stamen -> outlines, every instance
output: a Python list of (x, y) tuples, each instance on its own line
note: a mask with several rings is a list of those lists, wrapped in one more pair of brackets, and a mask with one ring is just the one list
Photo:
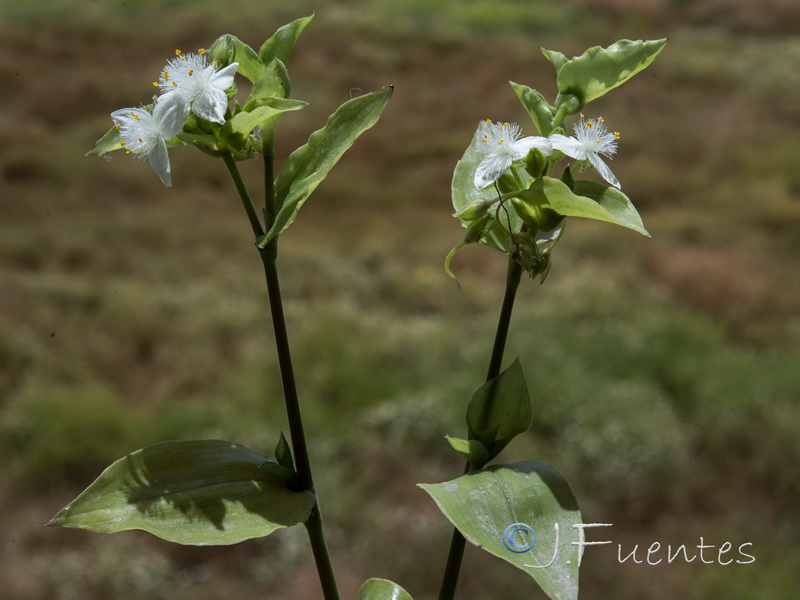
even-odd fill
[(218, 64), (217, 61), (212, 61), (210, 64), (214, 66), (216, 66)]
[(620, 135), (621, 136), (620, 132), (614, 132), (614, 135), (616, 139), (620, 139)]
[(155, 87), (158, 87), (159, 86), (158, 82), (154, 81), (153, 83), (152, 81), (152, 85)]
[(178, 83), (173, 81), (172, 84), (172, 86), (177, 87), (178, 87)]
[(122, 141), (123, 142), (120, 142), (121, 147), (125, 147), (126, 146), (126, 142)]
[(176, 56), (178, 56), (182, 54), (181, 50), (177, 49), (175, 51)]
[(140, 117), (135, 113), (131, 111), (130, 113), (133, 117), (135, 120), (139, 121), (140, 119)]
[(116, 126), (115, 124), (115, 128), (117, 131), (121, 130), (121, 126), (117, 124)]
[(140, 137), (139, 136), (138, 140), (141, 144), (143, 141), (144, 140)]
[(201, 55), (205, 53), (205, 49), (204, 48), (200, 48), (197, 50), (198, 54), (202, 54)]
[(598, 122), (600, 123), (604, 123), (605, 120), (602, 116), (598, 118)]
[(586, 121), (585, 124), (589, 129), (593, 128), (593, 125), (591, 121)]
[(496, 143), (498, 143), (498, 145), (502, 145), (503, 144), (505, 140), (500, 140)]
[(192, 76), (193, 72), (194, 71), (190, 69), (187, 74), (190, 76)]
[(486, 143), (488, 143), (488, 139), (485, 137), (481, 139), (483, 140), (482, 141)]
[(163, 70), (163, 76), (167, 81), (170, 77), (169, 72), (165, 70), (164, 72)]
[(491, 119), (487, 119), (484, 121), (488, 124), (491, 124), (492, 122), (492, 120)]
[(126, 154), (130, 154), (133, 152), (130, 150), (126, 150), (125, 154), (126, 152)]

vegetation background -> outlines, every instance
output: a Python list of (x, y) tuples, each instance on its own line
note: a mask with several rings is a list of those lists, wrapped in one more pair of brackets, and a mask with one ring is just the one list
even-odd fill
[[(443, 257), (463, 236), (450, 208), (449, 176), (481, 118), (517, 121), (534, 134), (507, 81), (525, 83), (554, 98), (553, 73), (539, 46), (574, 54), (624, 38), (671, 38), (653, 66), (588, 109), (623, 134), (613, 168), (643, 215), (653, 239), (603, 224), (571, 221), (546, 286), (525, 282), (518, 300), (507, 357), (521, 356), (535, 405), (534, 426), (501, 459), (535, 458), (554, 463), (572, 482), (586, 521), (615, 524), (589, 539), (612, 539), (616, 544), (588, 549), (582, 566), (582, 599), (795, 599), (798, 586), (800, 423), (800, 234), (800, 4), (793, 0), (505, 0), (192, 1), (0, 0), (0, 452), (0, 583), (6, 600), (317, 598), (319, 589), (302, 528), (228, 548), (179, 548), (138, 532), (107, 536), (42, 526), (113, 460), (132, 450), (165, 439), (221, 437), (270, 452), (284, 424), (261, 269), (247, 223), (222, 164), (190, 148), (172, 150), (174, 188), (165, 190), (147, 165), (123, 156), (90, 160), (83, 155), (110, 126), (110, 111), (148, 101), (154, 76), (173, 50), (206, 46), (228, 31), (257, 46), (280, 25), (316, 11), (290, 62), (295, 97), (312, 102), (307, 110), (283, 118), (278, 149), (284, 157), (349, 96), (394, 83), (396, 92), (381, 122), (355, 145), (303, 210), (302, 218), (283, 236), (281, 267), (314, 466), (343, 597), (352, 598), (362, 581), (374, 575), (398, 581), (418, 600), (435, 596), (452, 530), (416, 483), (452, 479), (463, 466), (442, 436), (464, 434), (464, 404), (483, 377), (503, 287), (505, 257), (483, 247), (467, 248), (452, 263), (465, 289), (460, 297), (442, 269)], [(468, 547), (459, 598), (542, 598), (532, 579), (506, 564)], [(619, 564), (616, 549), (697, 543), (708, 545), (752, 543), (755, 564)], [(258, 196), (259, 164), (242, 165)]]

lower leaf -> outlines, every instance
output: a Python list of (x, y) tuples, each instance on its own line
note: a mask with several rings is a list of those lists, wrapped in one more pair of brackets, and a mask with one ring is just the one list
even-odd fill
[(308, 518), (315, 501), (313, 492), (292, 492), (284, 485), (293, 473), (245, 446), (222, 440), (189, 440), (164, 442), (138, 450), (113, 463), (83, 492), (52, 519), (47, 525), (80, 528), (105, 534), (140, 528), (168, 541), (191, 545), (227, 545), (270, 534), (275, 530), (304, 522)]
[(578, 600), (578, 572), (583, 546), (582, 519), (575, 499), (564, 477), (551, 465), (537, 461), (523, 461), (507, 465), (496, 465), (484, 470), (477, 470), (445, 483), (420, 485), (434, 500), (444, 515), (462, 534), (469, 542), (521, 569), (532, 577), (552, 600)]

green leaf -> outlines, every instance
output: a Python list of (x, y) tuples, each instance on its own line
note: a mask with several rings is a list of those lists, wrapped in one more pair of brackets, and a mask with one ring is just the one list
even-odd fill
[(298, 110), (308, 106), (306, 102), (290, 99), (272, 98), (268, 103), (248, 111), (240, 112), (226, 122), (220, 131), (220, 136), (234, 148), (241, 148), (245, 143), (251, 131), (267, 120), (288, 111)]
[(412, 600), (412, 597), (400, 586), (390, 581), (383, 579), (377, 579), (373, 578), (366, 581), (359, 590), (356, 600)]
[(234, 36), (230, 34), (225, 34), (216, 40), (210, 49), (209, 54), (212, 61), (219, 62), (222, 66), (226, 66), (234, 62), (239, 62), (237, 72), (248, 79), (253, 83), (257, 80), (264, 68), (264, 64), (260, 60), (258, 55), (251, 47)]
[(537, 91), (527, 86), (509, 82), (514, 91), (532, 119), (540, 135), (547, 137), (554, 132), (554, 110), (542, 95)]
[(394, 90), (390, 85), (379, 90), (354, 98), (344, 103), (331, 115), (323, 128), (311, 134), (307, 143), (294, 151), (287, 159), (275, 182), (276, 205), (280, 207), (268, 232), (259, 242), (261, 248), (292, 224), (297, 213), (309, 196), (324, 179), (345, 152), (363, 132), (373, 126), (378, 120)]
[(291, 85), (286, 68), (283, 62), (278, 59), (274, 59), (266, 66), (254, 83), (250, 93), (243, 107), (243, 111), (251, 111), (256, 108), (261, 106), (268, 105), (276, 99), (286, 99), (290, 95), (291, 89)]
[(620, 40), (607, 48), (597, 46), (589, 49), (581, 55), (565, 62), (558, 68), (557, 83), (559, 92), (565, 96), (571, 94), (576, 95), (583, 105), (601, 96), (625, 82), (652, 63), (655, 58), (666, 45), (667, 39), (649, 41)]
[(479, 440), (487, 448), (489, 456), (486, 462), (497, 456), (512, 439), (529, 428), (532, 420), (532, 412), (527, 385), (518, 358), (510, 367), (480, 387), (472, 397), (467, 408), (466, 420), (471, 440)]
[(267, 65), (274, 59), (280, 60), (283, 64), (287, 63), (293, 48), (299, 36), (308, 24), (313, 18), (313, 14), (307, 17), (300, 18), (285, 25), (280, 28), (269, 38), (264, 42), (259, 51), (259, 57), (263, 64)]
[(276, 447), (275, 456), (279, 464), (294, 471), (294, 464), (293, 459), (289, 445), (282, 431), (281, 433), (279, 441)]
[(302, 523), (308, 518), (315, 501), (312, 492), (293, 492), (285, 487), (286, 469), (244, 446), (221, 440), (167, 441), (138, 450), (112, 464), (83, 492), (52, 519), (48, 525), (80, 528), (103, 533), (142, 529), (168, 541), (191, 545), (227, 545), (267, 535), (278, 529)]
[(532, 210), (543, 209), (550, 209), (563, 216), (581, 217), (613, 223), (631, 229), (649, 237), (648, 233), (644, 228), (640, 217), (630, 201), (620, 190), (593, 182), (582, 180), (574, 182), (574, 192), (560, 180), (548, 177), (543, 177), (535, 182), (529, 189), (521, 193), (516, 201), (521, 201), (529, 204)]
[(464, 457), (474, 468), (480, 468), (490, 460), (488, 451), (485, 445), (479, 440), (475, 439), (467, 440), (455, 437), (445, 436), (451, 447)]
[(122, 148), (122, 140), (120, 139), (119, 132), (114, 125), (110, 130), (99, 139), (91, 150), (85, 156), (101, 156), (106, 153), (112, 151), (117, 150)]
[[(475, 171), (485, 155), (478, 150), (478, 143), (482, 135), (480, 123), (473, 137), (463, 156), (458, 162), (455, 168), (451, 185), (452, 201), (456, 214), (469, 214), (474, 208), (485, 204), (492, 207), (489, 210), (493, 218), (498, 205), (492, 203), (498, 200), (498, 193), (492, 185), (480, 191), (475, 187), (474, 180)], [(481, 242), (504, 253), (510, 253), (514, 247), (513, 242), (505, 230), (495, 223), (489, 232), (481, 238)], [(505, 211), (501, 209), (500, 214), (506, 227), (510, 226), (512, 231), (519, 231), (522, 226), (522, 221), (514, 211)], [(470, 229), (471, 219), (460, 219), (463, 227)]]
[(554, 67), (557, 74), (563, 66), (568, 60), (566, 56), (561, 52), (539, 48), (544, 55), (551, 63)]
[[(434, 500), (444, 515), (469, 542), (523, 570), (536, 580), (545, 593), (553, 600), (576, 600), (578, 596), (578, 573), (583, 547), (583, 528), (574, 526), (583, 524), (575, 497), (564, 478), (553, 466), (537, 461), (523, 461), (507, 465), (496, 465), (484, 470), (475, 471), (448, 482), (436, 484), (419, 484)], [(510, 526), (519, 523), (528, 524), (536, 534), (536, 542), (528, 552), (513, 552), (504, 543), (504, 534)], [(513, 538), (507, 542), (511, 547), (522, 545)]]

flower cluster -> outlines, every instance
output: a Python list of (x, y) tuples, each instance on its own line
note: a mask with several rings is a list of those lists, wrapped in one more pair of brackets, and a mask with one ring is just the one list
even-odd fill
[(526, 157), (530, 150), (537, 149), (545, 156), (550, 156), (555, 149), (579, 161), (588, 161), (608, 183), (617, 188), (621, 188), (620, 183), (599, 155), (611, 157), (616, 153), (618, 140), (620, 136), (619, 132), (609, 132), (602, 117), (596, 119), (586, 119), (582, 113), (580, 119), (574, 126), (575, 135), (570, 137), (556, 133), (547, 138), (538, 136), (521, 137), (521, 128), (515, 123), (493, 123), (488, 119), (482, 126), (482, 134), (478, 142), (478, 150), (485, 156), (476, 169), (474, 180), (476, 188), (481, 189), (498, 180), (513, 163)]
[(231, 88), (238, 63), (234, 62), (222, 69), (214, 62), (209, 62), (204, 50), (200, 49), (197, 53), (183, 53), (177, 49), (175, 58), (171, 59), (161, 71), (158, 81), (152, 83), (161, 93), (151, 110), (145, 107), (120, 109), (110, 114), (119, 135), (122, 147), (128, 152), (147, 159), (165, 186), (171, 186), (171, 173), (166, 141), (172, 140), (183, 128), (191, 113), (206, 121), (223, 124), (228, 106), (226, 91)]

